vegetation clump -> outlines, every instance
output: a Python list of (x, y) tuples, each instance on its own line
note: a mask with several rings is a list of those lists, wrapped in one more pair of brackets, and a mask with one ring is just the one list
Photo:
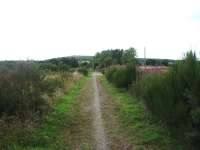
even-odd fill
[(82, 67), (78, 69), (78, 72), (84, 75), (85, 76), (87, 76), (89, 72), (87, 68), (86, 67)]
[(185, 141), (191, 145), (194, 149), (198, 149), (200, 147), (199, 142), (200, 144), (200, 128), (199, 130), (200, 122), (200, 91), (200, 65), (196, 57), (195, 53), (191, 52), (188, 52), (184, 60), (177, 62), (171, 69), (168, 73), (161, 75), (153, 75), (145, 77), (144, 79), (137, 82), (136, 86), (133, 87), (134, 91), (139, 97), (143, 99), (148, 109), (155, 117), (164, 122), (173, 134), (181, 137)]
[(72, 68), (75, 68), (79, 66), (78, 60), (74, 57), (63, 57), (59, 58), (55, 58), (43, 61), (41, 61), (39, 62), (40, 66), (40, 69), (42, 70), (55, 71), (53, 72), (57, 71), (56, 72), (60, 71), (58, 72), (64, 71), (62, 72), (68, 71)]
[(115, 67), (111, 67), (107, 69), (105, 74), (107, 79), (108, 79), (109, 82), (113, 83), (116, 87), (123, 88), (127, 88), (135, 81), (136, 77), (136, 73), (135, 66), (133, 65), (129, 65), (127, 66)]
[(44, 91), (45, 91), (45, 85), (43, 81), (44, 76), (43, 76), (39, 70), (37, 65), (31, 62), (27, 62), (25, 63), (17, 63), (16, 66), (11, 69), (10, 69), (6, 67), (2, 67), (0, 70), (0, 116), (6, 115), (11, 116), (16, 116), (22, 119), (25, 119), (31, 117), (36, 114), (40, 116), (45, 112), (48, 107), (48, 106), (45, 100), (42, 96)]
[(14, 149), (9, 147), (16, 142), (21, 144), (28, 140), (37, 127), (44, 121), (46, 117), (50, 112), (54, 111), (55, 101), (62, 93), (66, 92), (65, 86), (66, 82), (71, 78), (71, 73), (64, 71), (59, 71), (53, 72), (50, 70), (42, 70), (40, 65), (38, 62), (30, 61), (21, 61), (17, 62), (2, 62), (0, 65), (0, 149)]
[(99, 70), (105, 74), (108, 81), (120, 88), (128, 88), (132, 83), (132, 82), (136, 80), (136, 51), (134, 48), (130, 48), (126, 50), (120, 49), (110, 50), (102, 51), (101, 53), (97, 53), (93, 60), (94, 68)]

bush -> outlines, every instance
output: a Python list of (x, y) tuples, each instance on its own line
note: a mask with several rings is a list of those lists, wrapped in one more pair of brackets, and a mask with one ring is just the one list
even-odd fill
[(184, 124), (186, 120), (185, 121), (186, 110), (187, 112), (187, 107), (185, 107), (181, 101), (177, 101), (175, 97), (179, 97), (178, 93), (175, 93), (175, 91), (174, 87), (170, 84), (171, 80), (168, 76), (156, 75), (150, 75), (141, 81), (137, 82), (135, 89), (135, 91), (136, 95), (142, 97), (145, 101), (145, 103), (147, 107), (153, 115), (154, 116), (166, 123), (170, 128), (175, 126), (179, 124), (179, 125)]
[(43, 77), (44, 77), (39, 71), (38, 66), (31, 62), (20, 62), (22, 63), (18, 63), (11, 69), (7, 67), (1, 67), (0, 70), (0, 115), (1, 117), (4, 113), (5, 114), (9, 116), (16, 116), (22, 119), (28, 118), (33, 116), (37, 114), (41, 116), (46, 110), (48, 107), (48, 105), (42, 96), (43, 93), (45, 89), (44, 86), (43, 81)]
[(51, 96), (53, 95), (56, 89), (61, 88), (65, 85), (64, 84), (63, 80), (60, 80), (62, 79), (55, 77), (57, 78), (48, 78), (44, 80), (44, 85), (46, 93)]
[(123, 88), (127, 88), (130, 83), (131, 85), (131, 81), (128, 80), (130, 79), (129, 76), (131, 76), (127, 73), (127, 69), (125, 68), (121, 69), (118, 69), (115, 73), (114, 71), (113, 78), (113, 82), (116, 87)]
[(79, 67), (78, 72), (84, 75), (85, 76), (89, 75), (88, 74), (88, 69), (86, 68), (80, 68)]
[(114, 73), (118, 70), (114, 67), (109, 67), (105, 72), (106, 79), (110, 82), (112, 82)]
[(110, 67), (106, 72), (106, 77), (108, 81), (113, 83), (116, 87), (123, 88), (128, 88), (136, 78), (135, 67), (132, 65), (127, 65), (129, 66), (121, 67)]
[(147, 107), (152, 114), (167, 125), (172, 133), (179, 136), (186, 141), (193, 145), (193, 149), (199, 149), (200, 147), (200, 113), (200, 65), (196, 58), (195, 54), (191, 52), (186, 54), (186, 58), (182, 61), (177, 62), (177, 64), (173, 66), (171, 70), (167, 73), (163, 75), (154, 75), (148, 76), (141, 80), (137, 82), (136, 86), (134, 86), (132, 91), (136, 93), (135, 94), (143, 99)]
[(5, 64), (0, 64), (0, 149), (21, 149), (16, 147), (16, 144), (23, 146), (30, 144), (32, 141), (32, 136), (39, 124), (44, 121), (44, 117), (51, 111), (55, 103), (57, 99), (63, 91), (68, 87), (64, 86), (67, 80), (71, 79), (71, 73), (65, 72), (53, 72), (49, 71), (44, 74), (44, 70), (39, 69), (38, 64), (31, 62), (16, 62), (11, 65)]

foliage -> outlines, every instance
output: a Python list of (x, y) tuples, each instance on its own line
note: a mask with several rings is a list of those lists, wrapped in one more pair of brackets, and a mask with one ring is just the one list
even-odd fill
[(40, 61), (40, 66), (41, 70), (59, 71), (67, 71), (71, 68), (75, 68), (79, 66), (78, 60), (76, 58), (72, 57), (63, 57), (59, 58), (55, 58), (43, 61)]
[[(89, 78), (83, 78), (83, 79), (79, 81), (67, 92), (69, 93), (62, 98), (61, 98), (55, 106), (54, 111), (48, 115), (41, 125), (37, 130), (33, 130), (33, 128), (29, 128), (26, 130), (19, 130), (18, 134), (16, 134), (16, 131), (12, 132), (13, 135), (9, 136), (0, 136), (0, 149), (25, 150), (29, 149), (32, 150), (46, 149), (50, 150), (61, 149), (69, 149), (69, 145), (66, 145), (64, 140), (65, 140), (63, 131), (65, 128), (69, 128), (72, 124), (73, 126), (73, 121), (74, 117), (70, 110), (71, 107), (74, 103), (81, 89), (87, 80)], [(16, 123), (17, 126), (20, 123)], [(7, 127), (3, 127), (4, 130)], [(0, 125), (2, 125), (1, 123), (0, 121)]]
[(122, 58), (122, 62), (125, 64), (135, 64), (136, 58), (135, 60), (136, 54), (136, 50), (134, 48), (130, 48), (125, 51), (124, 52)]
[(152, 66), (169, 66), (175, 63), (176, 61), (175, 60), (167, 59), (155, 59), (145, 58), (147, 59), (141, 58), (137, 58), (136, 61), (137, 64), (140, 65), (144, 65), (144, 64)]
[(0, 149), (19, 149), (12, 144), (15, 143), (19, 143), (21, 144), (29, 139), (35, 128), (39, 125), (42, 120), (44, 120), (45, 116), (51, 112), (53, 107), (52, 103), (56, 103), (49, 100), (53, 99), (55, 102), (55, 97), (57, 93), (61, 91), (60, 89), (64, 89), (64, 85), (70, 77), (70, 73), (64, 72), (48, 72), (47, 74), (40, 70), (39, 66), (36, 62), (28, 61), (22, 61), (24, 62), (6, 63), (2, 63), (0, 66)]
[(109, 67), (108, 69), (107, 67), (105, 74), (106, 78), (109, 82), (113, 82), (113, 77), (114, 73), (118, 70), (117, 69), (116, 67)]
[(146, 61), (146, 65), (148, 65), (155, 66), (157, 63), (158, 62), (154, 59), (147, 59)]
[(136, 73), (135, 66), (133, 65), (127, 65), (129, 66), (117, 67), (111, 67), (106, 70), (106, 77), (108, 81), (113, 83), (116, 86), (120, 88), (128, 88), (132, 83), (133, 82), (136, 80)]
[(184, 60), (177, 62), (169, 72), (164, 75), (155, 75), (149, 76), (142, 80), (137, 82), (136, 86), (135, 86), (133, 91), (139, 96), (143, 99), (147, 107), (153, 115), (164, 122), (175, 135), (179, 135), (182, 139), (186, 141), (193, 146), (193, 149), (199, 149), (200, 145), (199, 146), (200, 140), (200, 127), (199, 129), (200, 123), (200, 91), (200, 65), (196, 58), (196, 55), (192, 52), (188, 52)]
[(82, 62), (80, 62), (80, 67), (85, 68), (90, 68), (91, 66), (90, 62), (84, 61)]
[(102, 53), (97, 53), (94, 58), (94, 68), (98, 67), (101, 68), (107, 67), (113, 64), (114, 63), (121, 63), (121, 59), (123, 50), (117, 49), (115, 50), (107, 50), (100, 52)]
[(43, 76), (36, 65), (34, 63), (30, 62), (20, 62), (22, 63), (18, 63), (11, 69), (7, 67), (1, 67), (0, 70), (0, 117), (4, 114), (11, 116), (17, 116), (23, 119), (29, 117), (33, 116), (35, 114), (41, 115), (45, 112), (45, 108), (46, 110), (48, 105), (47, 105), (42, 95), (45, 89), (43, 81)]
[(45, 77), (43, 80), (45, 89), (45, 93), (51, 97), (52, 97), (56, 90), (64, 88), (65, 83), (71, 78), (71, 73), (67, 72), (49, 72)]
[[(136, 51), (134, 48), (130, 48), (126, 50), (115, 49), (117, 50), (110, 50), (102, 51), (101, 53), (97, 53), (95, 57), (94, 58), (94, 68), (100, 68), (99, 70), (103, 72), (106, 76), (109, 82), (110, 82), (114, 83), (117, 87), (126, 88), (134, 81), (135, 81), (136, 77), (136, 58), (135, 60), (136, 55)], [(114, 68), (113, 66), (114, 64)]]
[[(73, 116), (71, 116), (70, 111), (71, 106), (73, 105), (81, 89), (87, 80), (87, 78), (84, 78), (78, 82), (75, 86), (71, 88), (67, 95), (65, 95), (62, 99), (56, 106), (54, 112), (50, 114), (42, 125), (42, 126), (37, 132), (33, 134), (32, 139), (24, 146), (29, 147), (42, 147), (46, 149), (63, 149), (63, 147), (68, 147), (68, 145), (65, 145), (64, 142), (64, 138), (62, 132), (64, 129), (65, 128), (69, 127)], [(62, 146), (61, 148), (58, 146)]]
[(78, 72), (84, 75), (85, 76), (89, 75), (88, 74), (88, 69), (84, 67), (81, 68), (80, 69), (79, 67)]
[(165, 150), (170, 150), (174, 149), (179, 150), (183, 150), (183, 145), (179, 143), (178, 142), (175, 138), (176, 137), (171, 137), (168, 133), (168, 129), (164, 128), (162, 124), (155, 121), (154, 120), (151, 116), (145, 109), (144, 105), (142, 102), (137, 100), (136, 97), (131, 96), (128, 92), (114, 87), (110, 84), (103, 78), (102, 78), (101, 82), (104, 87), (112, 97), (114, 104), (116, 104), (116, 114), (118, 114), (121, 122), (126, 132), (127, 132), (131, 139), (134, 139), (134, 145), (136, 149), (144, 149)]
[(94, 58), (93, 60), (94, 68), (94, 69), (99, 68), (104, 68), (108, 67), (112, 65), (116, 65), (129, 64), (135, 62), (136, 52), (137, 51), (133, 48), (130, 48), (126, 50), (121, 49), (107, 50), (100, 52), (102, 53), (97, 53)]
[(129, 49), (123, 50), (124, 49), (105, 50), (101, 52), (96, 54), (93, 59), (93, 68), (96, 69), (101, 70), (102, 68), (106, 68), (113, 65), (117, 65), (132, 64), (145, 65), (143, 64), (154, 66), (168, 66), (176, 62), (174, 61), (176, 60), (164, 59), (152, 59), (148, 58), (146, 59), (140, 58), (136, 58), (136, 49), (131, 47)]
[[(44, 61), (1, 61), (0, 64), (0, 149), (23, 149), (24, 145), (35, 144), (34, 142), (41, 142), (45, 143), (47, 141), (47, 136), (41, 136), (41, 141), (38, 134), (33, 140), (30, 137), (41, 122), (45, 121), (44, 119), (47, 114), (51, 114), (52, 111), (56, 112), (55, 108), (54, 110), (55, 99), (61, 95), (64, 89), (69, 88), (70, 86), (65, 86), (66, 81), (68, 81), (72, 74), (68, 71), (74, 71), (79, 64), (76, 58), (61, 58), (57, 59), (53, 59)], [(63, 149), (61, 142), (59, 146), (59, 142), (62, 137), (58, 136), (56, 138), (60, 138), (52, 147), (52, 149)], [(56, 127), (60, 121), (65, 121), (65, 119), (59, 121), (59, 115), (55, 119)], [(49, 120), (50, 128), (54, 128), (51, 123)], [(69, 101), (70, 105), (71, 103), (70, 99)], [(69, 119), (71, 118), (67, 118), (65, 115), (65, 118)]]

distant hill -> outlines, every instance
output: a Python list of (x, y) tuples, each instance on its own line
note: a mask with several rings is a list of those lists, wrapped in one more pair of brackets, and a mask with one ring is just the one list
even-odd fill
[(91, 58), (92, 60), (94, 56), (72, 56), (70, 57), (75, 57), (77, 60), (82, 61), (88, 61), (89, 60), (90, 62)]
[(53, 58), (41, 61), (40, 62), (50, 61), (55, 60), (59, 61), (59, 60), (63, 61), (61, 60), (71, 59), (75, 59), (79, 61), (79, 62), (82, 61), (89, 61), (94, 57), (92, 56), (85, 56), (73, 55), (75, 56), (71, 56), (61, 57)]
[[(85, 56), (73, 55), (75, 56), (70, 56), (54, 58), (39, 61), (31, 60), (27, 60), (29, 61), (42, 64), (50, 63), (58, 65), (59, 64), (65, 64), (69, 66), (70, 67), (77, 67), (78, 65), (79, 64), (84, 61), (89, 61), (93, 60), (94, 56)], [(163, 59), (155, 58), (157, 59), (151, 58), (147, 58), (146, 60), (143, 58), (136, 58), (138, 66), (139, 65), (144, 65), (146, 62), (146, 65), (155, 66), (167, 66), (175, 63), (176, 61), (177, 60), (167, 59)], [(20, 60), (19, 61), (13, 60), (9, 60), (11, 61), (0, 61), (0, 66), (2, 65), (6, 65), (11, 66), (16, 63), (21, 62), (25, 62)]]

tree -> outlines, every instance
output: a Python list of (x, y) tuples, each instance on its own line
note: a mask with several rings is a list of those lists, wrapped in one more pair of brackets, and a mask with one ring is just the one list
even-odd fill
[(136, 61), (136, 52), (135, 48), (130, 47), (130, 48), (124, 51), (123, 54), (122, 60), (124, 64), (134, 64)]

